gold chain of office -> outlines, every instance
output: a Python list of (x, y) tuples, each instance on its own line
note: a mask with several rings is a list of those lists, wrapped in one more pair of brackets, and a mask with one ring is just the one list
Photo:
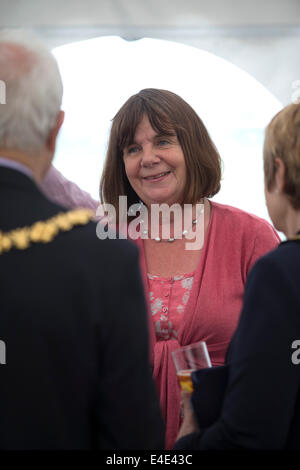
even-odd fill
[(55, 216), (47, 220), (35, 222), (32, 226), (19, 228), (13, 230), (8, 232), (4, 232), (0, 231), (0, 255), (13, 249), (25, 250), (33, 243), (49, 243), (61, 232), (65, 232), (71, 230), (74, 226), (81, 225), (86, 225), (94, 216), (94, 211), (87, 209), (77, 209), (66, 212), (59, 213)]

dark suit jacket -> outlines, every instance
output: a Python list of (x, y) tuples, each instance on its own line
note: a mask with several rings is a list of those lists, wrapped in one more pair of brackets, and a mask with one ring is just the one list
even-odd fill
[[(138, 265), (137, 249), (127, 240), (99, 240), (96, 235), (96, 224), (91, 222), (86, 225), (74, 227), (71, 231), (59, 233), (52, 242), (33, 244), (25, 250), (14, 249), (0, 255), (0, 338), (6, 345), (6, 364), (0, 364), (0, 449), (149, 449), (163, 447), (163, 429), (158, 401), (152, 380), (148, 360), (148, 339), (146, 311)], [(29, 226), (39, 220), (47, 220), (65, 209), (47, 200), (32, 180), (18, 171), (0, 167), (0, 230), (6, 232), (18, 227)]]
[(300, 366), (295, 341), (300, 339), (300, 241), (289, 241), (283, 243), (276, 249), (259, 260), (253, 268), (248, 277), (245, 290), (244, 303), (239, 324), (229, 347), (226, 360), (228, 367), (228, 379), (224, 394), (220, 417), (215, 423), (199, 432), (188, 435), (178, 441), (175, 449), (261, 449), (265, 450), (280, 449), (300, 449)]

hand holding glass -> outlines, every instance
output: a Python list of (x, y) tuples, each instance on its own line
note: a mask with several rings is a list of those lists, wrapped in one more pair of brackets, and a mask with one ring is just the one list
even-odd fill
[(207, 348), (206, 343), (202, 341), (182, 347), (176, 350), (172, 351), (172, 356), (181, 388), (184, 391), (193, 392), (193, 385), (191, 377), (191, 373), (195, 370), (212, 367)]

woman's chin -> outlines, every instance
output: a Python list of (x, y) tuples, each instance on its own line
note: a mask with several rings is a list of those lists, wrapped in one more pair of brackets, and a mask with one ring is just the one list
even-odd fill
[(151, 204), (158, 204), (156, 205), (166, 204), (170, 206), (171, 205), (178, 203), (178, 201), (175, 197), (168, 194), (157, 194), (154, 192), (150, 195), (149, 193), (148, 197), (143, 199), (148, 207)]
[(158, 205), (160, 206), (164, 204), (170, 206), (174, 205), (172, 204), (178, 204), (176, 203), (178, 202), (167, 199), (152, 199), (147, 206), (152, 205)]

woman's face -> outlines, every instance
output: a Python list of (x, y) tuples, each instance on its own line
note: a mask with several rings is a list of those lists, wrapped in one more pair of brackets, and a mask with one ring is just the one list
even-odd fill
[(169, 205), (182, 202), (182, 198), (185, 187), (186, 179), (186, 165), (182, 149), (175, 134), (173, 136), (159, 135), (151, 126), (148, 118), (145, 114), (135, 131), (134, 142), (124, 149), (123, 154), (123, 158), (127, 177), (133, 189), (140, 198), (146, 205), (167, 203)]

